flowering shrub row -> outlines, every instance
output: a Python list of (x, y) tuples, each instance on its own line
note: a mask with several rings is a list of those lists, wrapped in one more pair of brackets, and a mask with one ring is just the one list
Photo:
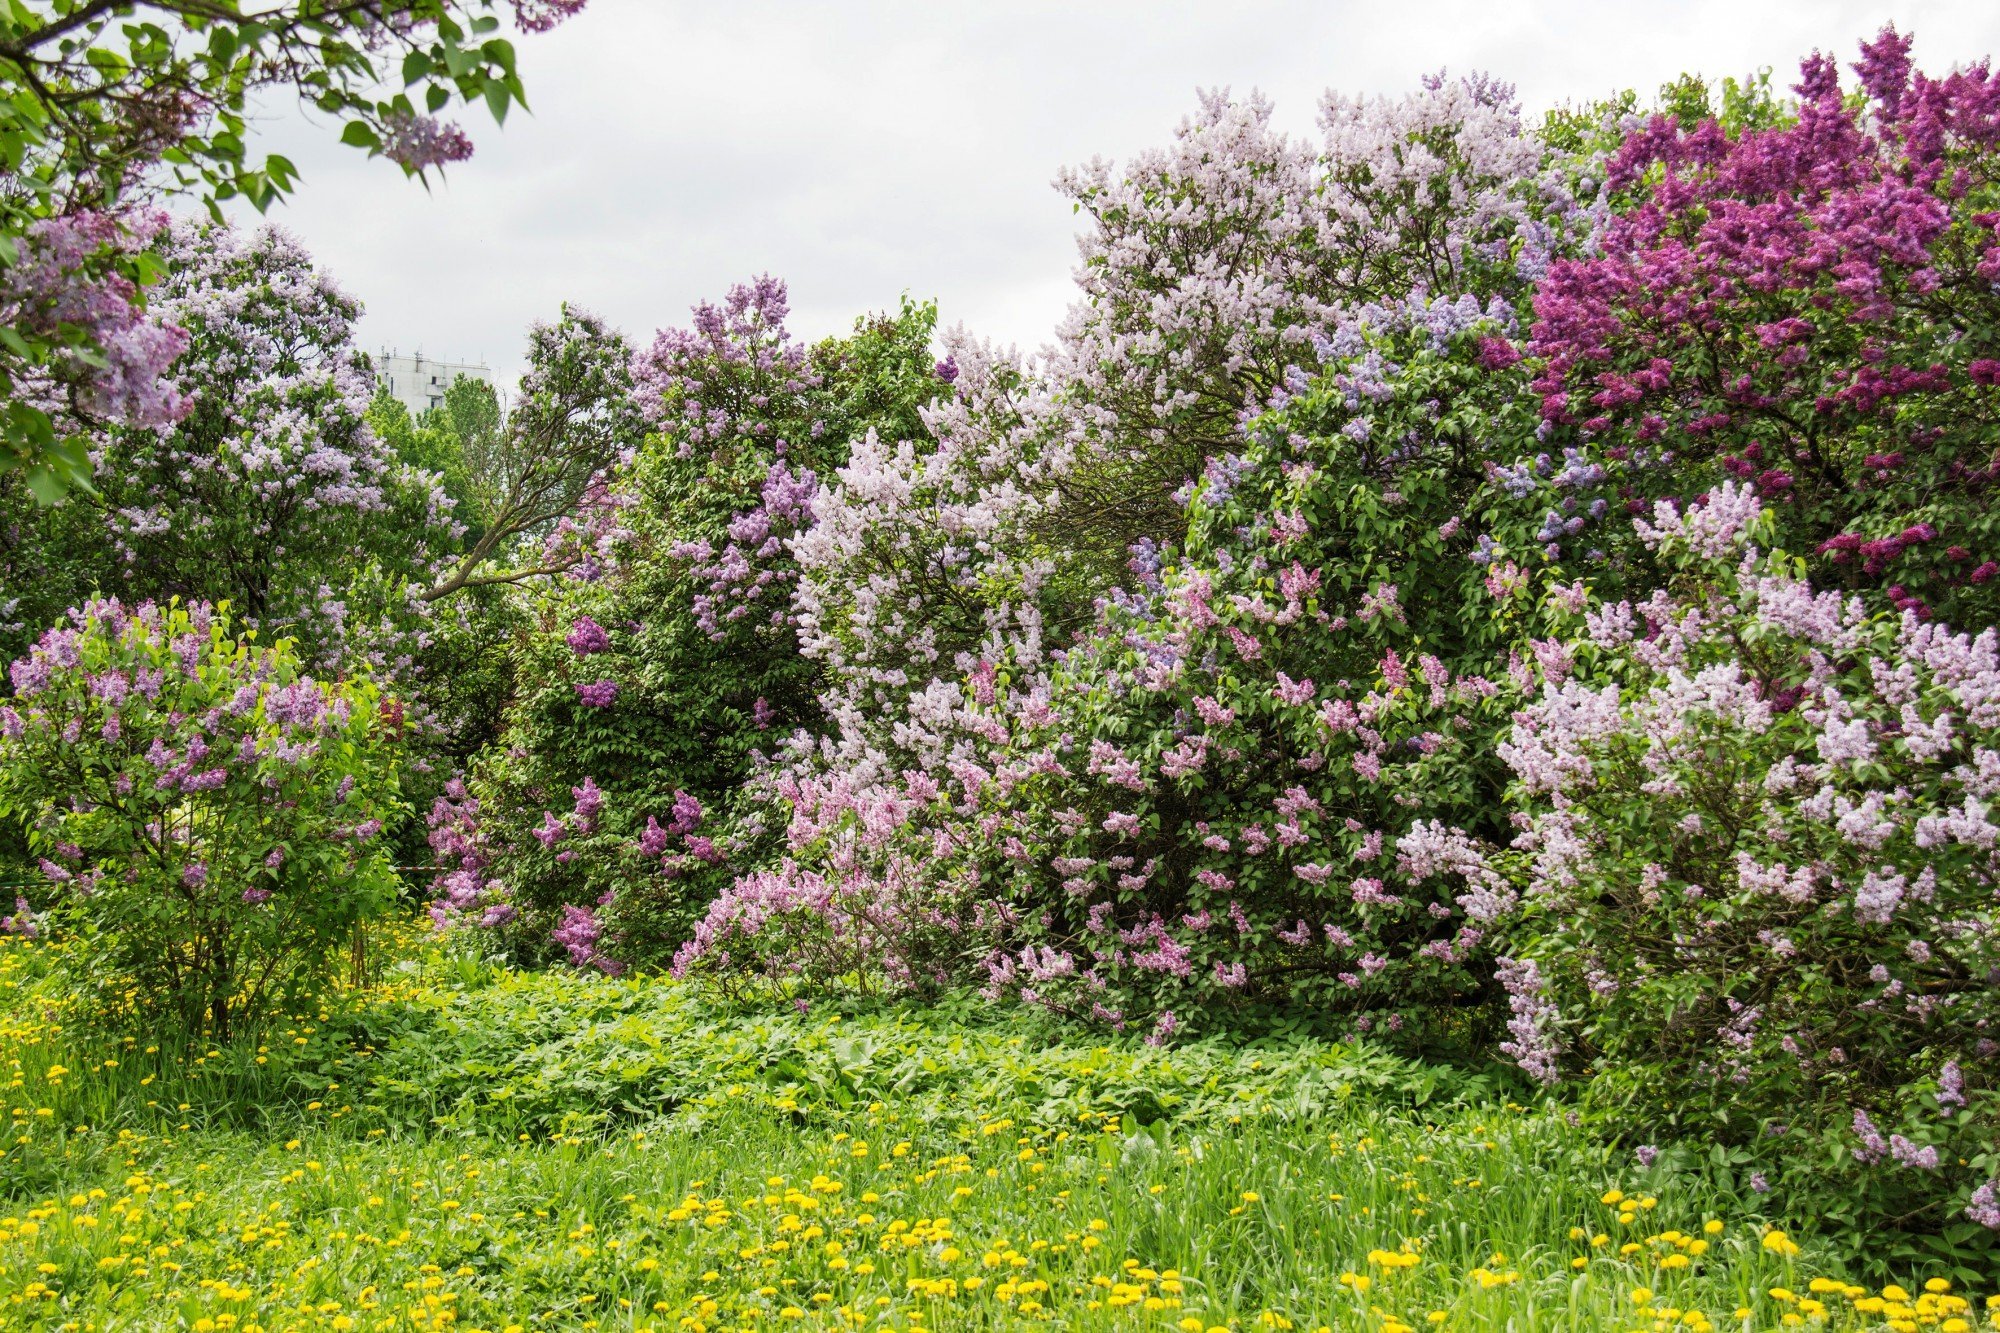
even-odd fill
[[(430, 807), (439, 924), (601, 972), (656, 965), (738, 989), (957, 988), (1158, 1040), (1275, 1011), (1415, 1044), (1449, 1039), (1546, 1083), (1575, 1083), (1623, 1135), (1713, 1139), (1772, 1183), (1836, 1175), (1859, 1228), (1893, 1217), (1963, 1256), (1997, 1236), (1995, 791), (2000, 789), (1993, 413), (2000, 396), (2000, 82), (1985, 65), (1929, 78), (1893, 29), (1863, 46), (1852, 93), (1827, 56), (1807, 60), (1795, 99), (1681, 83), (1650, 117), (1623, 100), (1529, 124), (1505, 84), (1438, 77), (1403, 99), (1325, 99), (1316, 141), (1280, 134), (1265, 103), (1208, 96), (1167, 149), (1062, 177), (1086, 222), (1077, 303), (1049, 350), (1030, 359), (952, 331), (935, 359), (933, 310), (912, 304), (813, 347), (790, 335), (782, 283), (746, 284), (635, 359), (630, 380), (654, 434), (549, 532), (551, 577), (510, 596), (513, 693), (491, 746)], [(279, 469), (319, 476), (338, 515), (382, 513), (388, 477), (365, 430)], [(347, 422), (344, 372), (254, 366), (305, 399), (250, 397), (251, 442), (324, 399), (320, 432)], [(344, 330), (348, 311), (325, 292), (279, 326)], [(151, 539), (179, 530), (149, 498), (114, 520)], [(183, 321), (199, 345), (218, 297), (200, 295)], [(213, 384), (168, 439), (205, 428)], [(367, 636), (328, 632), (338, 654), (366, 656)]]
[(1927, 80), (1893, 31), (1863, 48), (1861, 97), (1843, 100), (1831, 61), (1808, 60), (1795, 107), (1751, 100), (1721, 118), (1606, 118), (1580, 152), (1535, 137), (1497, 85), (1438, 83), (1403, 103), (1328, 103), (1318, 155), (1271, 133), (1266, 108), (1209, 101), (1172, 151), (1072, 182), (1099, 232), (1085, 240), (1084, 299), (1042, 363), (953, 343), (953, 394), (925, 411), (928, 440), (863, 442), (821, 490), (797, 551), (803, 649), (827, 670), (828, 736), (778, 776), (791, 810), (785, 855), (728, 888), (676, 958), (680, 972), (798, 989), (840, 979), (919, 990), (959, 984), (1157, 1038), (1275, 1005), (1363, 1031), (1458, 1032), (1547, 1082), (1581, 1078), (1640, 1135), (1697, 1134), (1846, 1176), (1860, 1217), (1918, 1219), (1970, 1246), (1997, 1220), (1993, 1202), (1994, 889), (1987, 466), (1978, 420), (1993, 401), (1995, 81), (1984, 67)]

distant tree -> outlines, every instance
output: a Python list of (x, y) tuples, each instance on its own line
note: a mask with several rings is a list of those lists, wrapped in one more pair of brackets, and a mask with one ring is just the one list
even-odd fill
[(460, 436), (486, 525), (465, 548), (456, 565), (423, 595), (433, 602), (469, 587), (518, 583), (569, 569), (589, 557), (605, 526), (615, 523), (615, 507), (603, 502), (608, 470), (633, 455), (647, 427), (634, 399), (630, 349), (623, 337), (597, 316), (565, 305), (557, 323), (536, 325), (529, 334), (529, 371), (521, 382), (519, 403), (499, 428), (497, 399), (489, 416), (479, 391), (454, 385), (443, 411), (449, 420), (466, 422), (467, 434)]
[(480, 479), (496, 469), (505, 446), (506, 413), (497, 390), (484, 380), (461, 374), (447, 387), (442, 407), (435, 410), (457, 440), (472, 476)]
[(454, 516), (466, 527), (468, 541), (481, 523), (482, 507), (476, 493), (461, 437), (451, 428), (450, 420), (435, 410), (416, 415), (385, 388), (379, 386), (365, 413), (369, 425), (403, 463), (438, 476), (445, 491), (454, 502)]

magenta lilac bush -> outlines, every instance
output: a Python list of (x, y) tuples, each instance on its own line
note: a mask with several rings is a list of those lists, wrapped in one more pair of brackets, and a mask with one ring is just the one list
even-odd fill
[(1910, 38), (1890, 29), (1862, 47), (1859, 96), (1846, 93), (1834, 58), (1817, 54), (1803, 63), (1795, 109), (1778, 125), (1730, 130), (1713, 120), (1687, 126), (1661, 114), (1635, 127), (1603, 166), (1614, 206), (1594, 254), (1555, 262), (1536, 297), (1532, 341), (1543, 413), (1612, 473), (1636, 513), (1661, 497), (1687, 501), (1731, 477), (1752, 486), (1769, 509), (1784, 547), (1811, 557), (1816, 581), (1866, 593), (1878, 604), (1964, 624), (1990, 623), (2000, 611), (2000, 534), (1993, 497), (2000, 470), (1988, 427), (2000, 378), (2000, 237), (2000, 81), (1985, 63), (1935, 78), (1913, 68)]

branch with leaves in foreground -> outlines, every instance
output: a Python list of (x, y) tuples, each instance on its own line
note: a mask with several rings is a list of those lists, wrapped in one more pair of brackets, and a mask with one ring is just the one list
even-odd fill
[(0, 5), (0, 470), (21, 469), (32, 492), (46, 504), (89, 482), (88, 434), (107, 424), (166, 426), (186, 410), (164, 375), (187, 343), (183, 333), (145, 314), (145, 290), (161, 273), (150, 243), (166, 222), (158, 204), (170, 197), (197, 199), (219, 216), (219, 203), (241, 197), (261, 211), (291, 192), (299, 176), (289, 159), (250, 152), (246, 109), (251, 99), (284, 87), (317, 111), (344, 121), (341, 141), (392, 161), (419, 178), (472, 155), (471, 141), (457, 124), (437, 118), (452, 102), (482, 103), (497, 122), (525, 99), (511, 42), (500, 34), (505, 14), (523, 31), (542, 32), (580, 10), (587, 0), (285, 0), (246, 11), (246, 0), (5, 0)]

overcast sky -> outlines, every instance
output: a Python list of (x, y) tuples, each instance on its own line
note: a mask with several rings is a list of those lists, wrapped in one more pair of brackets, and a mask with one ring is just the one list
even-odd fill
[(296, 198), (274, 212), (367, 307), (363, 343), (490, 363), (507, 382), (519, 373), (524, 328), (571, 300), (608, 316), (638, 344), (739, 279), (766, 270), (789, 281), (798, 331), (830, 334), (906, 292), (939, 300), (943, 319), (1033, 349), (1042, 345), (1070, 297), (1074, 216), (1049, 184), (1059, 166), (1163, 143), (1204, 86), (1265, 91), (1285, 128), (1310, 133), (1321, 89), (1400, 93), (1427, 71), (1484, 69), (1516, 83), (1530, 111), (1631, 86), (1646, 92), (1685, 69), (1719, 77), (1771, 65), (1788, 85), (1799, 56), (1818, 46), (1852, 59), (1855, 42), (1891, 19), (1916, 35), (1919, 65), (1935, 71), (2000, 50), (2000, 5), (1993, 0), (1362, 0), (1181, 2), (812, 0), (719, 4), (679, 0), (594, 0), (580, 17), (519, 51), (533, 112), (496, 129), (480, 110), (463, 116), (478, 151), (428, 194), (393, 167), (337, 145), (331, 128), (289, 111), (265, 122), (264, 143), (292, 156), (306, 174)]

